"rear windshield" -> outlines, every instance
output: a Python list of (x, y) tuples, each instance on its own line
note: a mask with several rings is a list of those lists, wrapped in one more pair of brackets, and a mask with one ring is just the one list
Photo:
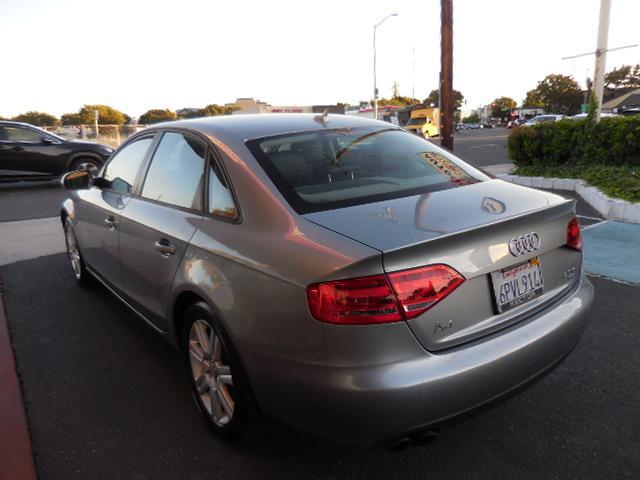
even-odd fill
[(407, 123), (407, 125), (422, 125), (426, 123), (427, 123), (427, 119), (424, 117), (413, 117), (415, 118), (411, 118)]
[(247, 146), (283, 195), (295, 210), (301, 214), (379, 201), (468, 185), (486, 179), (483, 175), (431, 143), (400, 129), (353, 128), (349, 129), (332, 129), (283, 135), (247, 141)]

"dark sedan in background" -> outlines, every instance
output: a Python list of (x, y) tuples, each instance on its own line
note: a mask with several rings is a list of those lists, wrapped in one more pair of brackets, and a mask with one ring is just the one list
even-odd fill
[(75, 170), (85, 163), (91, 164), (99, 169), (114, 151), (111, 147), (96, 143), (77, 141), (70, 141), (32, 125), (16, 122), (0, 121), (0, 178), (5, 175), (28, 174), (60, 175), (68, 171)]

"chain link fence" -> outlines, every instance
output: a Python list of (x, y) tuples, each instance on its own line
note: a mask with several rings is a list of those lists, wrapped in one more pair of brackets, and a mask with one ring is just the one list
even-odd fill
[(98, 125), (96, 130), (96, 125), (68, 125), (64, 126), (55, 126), (41, 127), (46, 130), (69, 140), (83, 140), (106, 144), (113, 147), (117, 147), (130, 136), (139, 131), (147, 127), (147, 125)]

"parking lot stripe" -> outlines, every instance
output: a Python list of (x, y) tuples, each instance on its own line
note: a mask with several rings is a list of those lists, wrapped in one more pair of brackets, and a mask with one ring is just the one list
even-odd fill
[(2, 292), (0, 288), (0, 477), (15, 480), (29, 480), (37, 478), (30, 438), (23, 404), (22, 395), (15, 367), (15, 362), (2, 297)]

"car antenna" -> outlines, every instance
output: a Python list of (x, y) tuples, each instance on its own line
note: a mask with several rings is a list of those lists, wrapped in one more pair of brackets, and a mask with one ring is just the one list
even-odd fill
[(325, 109), (323, 113), (314, 117), (314, 121), (321, 123), (326, 128), (326, 124), (331, 120), (327, 118), (328, 116), (328, 109)]

